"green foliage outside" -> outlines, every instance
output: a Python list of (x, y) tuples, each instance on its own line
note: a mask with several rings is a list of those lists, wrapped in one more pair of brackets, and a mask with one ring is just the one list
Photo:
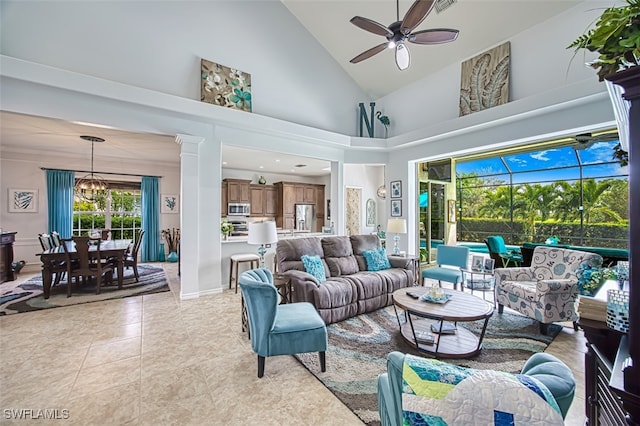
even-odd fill
[(483, 241), (487, 236), (498, 234), (503, 236), (508, 244), (519, 244), (526, 241), (533, 242), (542, 242), (552, 235), (557, 235), (564, 244), (619, 248), (628, 248), (628, 179), (584, 179), (580, 188), (580, 182), (558, 181), (546, 184), (526, 184), (510, 186), (502, 182), (486, 180), (473, 175), (459, 176), (458, 201), (463, 209), (458, 220), (458, 241)]
[[(112, 189), (110, 192), (111, 197), (110, 201), (111, 211), (111, 239), (134, 239), (134, 232), (137, 233), (141, 228), (140, 205), (140, 195), (131, 191), (123, 190), (116, 190)], [(95, 203), (78, 200), (74, 201), (74, 209), (73, 224), (74, 234), (80, 234), (87, 235), (91, 229), (105, 229), (105, 218), (108, 200), (108, 195), (106, 191), (97, 195)]]

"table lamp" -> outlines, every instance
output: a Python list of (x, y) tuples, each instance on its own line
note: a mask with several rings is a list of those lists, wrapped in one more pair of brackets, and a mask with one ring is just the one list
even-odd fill
[(388, 219), (387, 226), (387, 234), (391, 233), (394, 234), (393, 240), (394, 242), (393, 255), (399, 255), (400, 251), (398, 245), (400, 238), (399, 234), (403, 234), (407, 233), (406, 220), (404, 219)]
[(248, 244), (257, 245), (261, 245), (258, 249), (258, 253), (260, 257), (260, 267), (265, 268), (264, 255), (266, 252), (266, 246), (278, 241), (275, 221), (268, 221), (266, 222), (253, 222), (248, 225)]

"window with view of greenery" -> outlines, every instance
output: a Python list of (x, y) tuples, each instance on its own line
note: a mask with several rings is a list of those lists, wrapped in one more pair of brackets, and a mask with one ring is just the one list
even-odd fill
[(457, 166), (458, 240), (482, 242), (489, 235), (502, 235), (508, 244), (519, 244), (523, 242), (543, 242), (552, 235), (557, 236), (562, 244), (619, 248), (627, 249), (629, 244), (628, 225), (628, 167), (613, 158), (614, 148), (618, 141), (596, 142), (587, 148), (572, 146), (556, 147), (537, 151), (457, 162)]
[(120, 185), (110, 182), (109, 189), (98, 195), (95, 203), (84, 201), (78, 196), (74, 197), (73, 235), (89, 235), (93, 229), (110, 229), (112, 239), (129, 239), (134, 240), (141, 227), (141, 192), (139, 186), (133, 189), (131, 184)]

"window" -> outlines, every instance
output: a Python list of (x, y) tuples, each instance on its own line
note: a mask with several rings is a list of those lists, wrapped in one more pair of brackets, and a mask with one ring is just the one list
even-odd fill
[(93, 229), (111, 229), (111, 239), (134, 239), (141, 227), (141, 192), (139, 183), (131, 182), (108, 182), (109, 189), (98, 196), (95, 203), (84, 201), (74, 193), (73, 235), (89, 235)]

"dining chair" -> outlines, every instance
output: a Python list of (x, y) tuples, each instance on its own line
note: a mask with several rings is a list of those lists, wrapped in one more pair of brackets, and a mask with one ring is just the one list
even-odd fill
[[(38, 234), (39, 241), (44, 252), (60, 246), (61, 242), (58, 233), (54, 231), (51, 234), (43, 233)], [(49, 269), (53, 275), (53, 286), (59, 284), (64, 277), (66, 273), (67, 269), (66, 261), (50, 261)]]
[(141, 230), (138, 235), (134, 243), (132, 248), (125, 254), (124, 261), (124, 267), (127, 268), (132, 267), (135, 277), (135, 281), (139, 283), (138, 262), (138, 254), (141, 244), (142, 239), (145, 232), (144, 230)]
[(252, 348), (258, 355), (258, 378), (264, 377), (265, 357), (281, 355), (291, 355), (299, 353), (318, 352), (322, 372), (326, 372), (326, 362), (325, 353), (328, 345), (326, 325), (313, 305), (307, 302), (302, 302), (283, 304), (278, 304), (278, 293), (273, 283), (273, 275), (268, 269), (260, 268), (246, 271), (240, 275), (239, 282), (247, 310)]
[[(73, 278), (75, 277), (77, 288), (81, 277), (84, 285), (87, 277), (91, 277), (95, 278), (96, 286), (96, 294), (100, 294), (102, 279), (105, 278), (109, 283), (113, 283), (113, 273), (114, 269), (112, 263), (103, 263), (100, 250), (101, 238), (93, 238), (86, 236), (75, 236), (70, 239), (63, 240), (62, 246), (65, 252), (67, 267), (68, 286), (67, 289), (67, 297), (71, 297), (71, 287)], [(68, 248), (67, 242), (73, 242), (77, 256), (72, 259), (72, 251)], [(91, 246), (95, 246), (95, 250), (90, 251)]]
[(45, 251), (49, 250), (54, 247), (53, 246), (51, 235), (47, 233), (39, 233), (38, 236), (39, 241), (44, 252)]
[(61, 245), (61, 240), (62, 240), (59, 233), (55, 231), (52, 231), (50, 235), (50, 240), (53, 248), (54, 247), (60, 247)]
[(462, 269), (466, 269), (468, 265), (470, 250), (468, 247), (460, 246), (438, 245), (436, 249), (436, 258), (437, 266), (426, 269), (422, 271), (422, 284), (424, 287), (426, 278), (437, 280), (441, 287), (441, 281), (453, 283), (455, 289), (457, 289), (457, 284), (463, 282), (463, 274)]

